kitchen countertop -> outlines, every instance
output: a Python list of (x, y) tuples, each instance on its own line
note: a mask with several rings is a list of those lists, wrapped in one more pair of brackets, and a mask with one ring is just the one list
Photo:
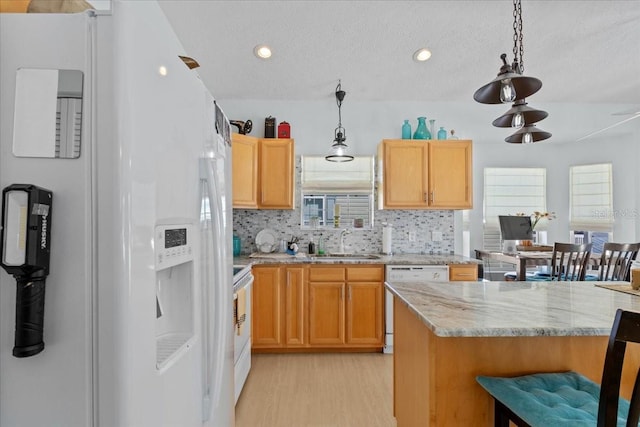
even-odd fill
[(640, 297), (594, 286), (598, 283), (619, 284), (629, 282), (433, 282), (426, 281), (410, 283), (386, 283), (386, 287), (420, 319), (436, 336), (445, 337), (562, 336), (609, 336), (613, 320), (617, 308), (640, 312)]
[(272, 254), (258, 254), (258, 257), (241, 256), (234, 258), (234, 264), (244, 265), (247, 264), (297, 264), (301, 263), (322, 264), (373, 264), (406, 265), (438, 265), (461, 264), (482, 264), (482, 261), (475, 259), (458, 255), (404, 254), (393, 255), (371, 254), (380, 257), (375, 259), (363, 258), (338, 258), (330, 257), (329, 259), (300, 253), (294, 256), (283, 253), (274, 253)]

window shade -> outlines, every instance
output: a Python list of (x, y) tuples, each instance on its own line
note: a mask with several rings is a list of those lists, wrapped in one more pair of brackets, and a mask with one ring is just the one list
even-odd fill
[(301, 163), (302, 167), (301, 178), (301, 183), (303, 194), (321, 193), (342, 194), (371, 194), (373, 191), (374, 177), (374, 161), (372, 156), (356, 157), (350, 162), (332, 162), (326, 161), (324, 157), (306, 156), (301, 156)]
[[(498, 215), (514, 215), (518, 213), (531, 214), (535, 211), (546, 212), (546, 168), (484, 168), (484, 218), (485, 228), (500, 230)], [(535, 229), (544, 229), (547, 221), (542, 221)]]
[(570, 171), (570, 226), (572, 230), (587, 231), (612, 231), (613, 227), (612, 174), (612, 167), (611, 163), (601, 164), (571, 166)]

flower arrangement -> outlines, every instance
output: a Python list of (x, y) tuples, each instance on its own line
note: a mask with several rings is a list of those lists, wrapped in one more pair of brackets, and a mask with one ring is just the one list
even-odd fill
[(531, 220), (531, 227), (532, 231), (535, 230), (536, 225), (538, 224), (541, 219), (544, 219), (551, 220), (556, 218), (555, 212), (546, 212), (534, 211), (533, 213), (528, 215), (525, 213), (518, 213), (515, 215), (520, 216), (530, 216)]

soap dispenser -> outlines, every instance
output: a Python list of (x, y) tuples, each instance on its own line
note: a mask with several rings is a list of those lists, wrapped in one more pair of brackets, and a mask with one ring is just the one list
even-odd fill
[(318, 256), (319, 255), (323, 255), (325, 251), (324, 247), (324, 243), (322, 234), (320, 234), (320, 236), (318, 240), (317, 249)]

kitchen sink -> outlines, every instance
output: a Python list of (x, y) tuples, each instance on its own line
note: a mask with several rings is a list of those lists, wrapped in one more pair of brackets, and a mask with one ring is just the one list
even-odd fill
[(352, 253), (329, 253), (327, 254), (320, 254), (310, 255), (311, 258), (328, 259), (380, 259), (379, 255), (372, 254)]

